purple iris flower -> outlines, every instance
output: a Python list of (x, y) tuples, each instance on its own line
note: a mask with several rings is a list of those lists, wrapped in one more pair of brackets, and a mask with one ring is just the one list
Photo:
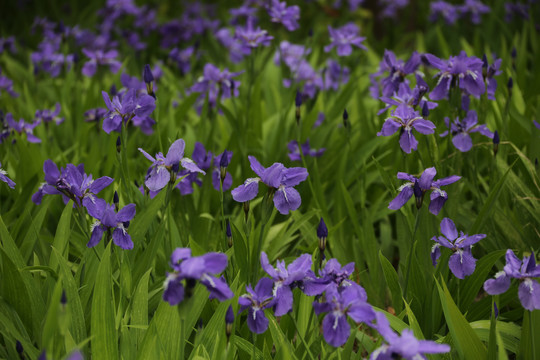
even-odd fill
[(62, 118), (58, 116), (60, 112), (61, 108), (59, 103), (56, 103), (55, 108), (55, 110), (53, 111), (47, 109), (43, 110), (36, 110), (35, 114), (35, 118), (34, 121), (38, 123), (43, 123), (41, 122), (48, 123), (53, 122), (57, 125), (63, 123), (65, 118), (62, 117)]
[(90, 50), (83, 47), (82, 51), (89, 59), (84, 65), (82, 69), (82, 73), (84, 76), (91, 77), (96, 73), (98, 66), (108, 66), (112, 73), (117, 73), (123, 64), (117, 60), (118, 54), (117, 50), (102, 51), (104, 50)]
[(293, 84), (299, 84), (303, 85), (301, 92), (302, 97), (314, 98), (318, 90), (324, 88), (324, 84), (323, 79), (319, 72), (315, 71), (309, 63), (303, 59), (298, 65), (297, 71), (292, 71), (293, 80), (289, 79), (284, 79), (283, 84), (287, 89)]
[(518, 290), (518, 296), (523, 307), (528, 310), (531, 311), (540, 309), (540, 283), (533, 278), (540, 278), (540, 266), (536, 265), (534, 252), (529, 256), (525, 256), (522, 261), (516, 257), (512, 250), (508, 249), (506, 255), (506, 264), (503, 270), (495, 274), (495, 278), (487, 280), (484, 284), (484, 288), (487, 293), (491, 295), (496, 295), (506, 292), (510, 286), (511, 278), (519, 279), (520, 283)]
[(462, 152), (467, 152), (473, 147), (471, 136), (470, 138), (470, 133), (478, 132), (483, 135), (493, 140), (494, 133), (489, 130), (485, 124), (479, 125), (476, 111), (472, 110), (469, 110), (465, 118), (460, 121), (458, 116), (451, 125), (450, 120), (447, 116), (444, 120), (446, 124), (451, 130), (443, 132), (440, 136), (442, 137), (447, 136), (450, 132), (452, 135), (452, 142), (456, 148)]
[[(222, 273), (227, 266), (228, 259), (226, 254), (213, 252), (208, 253), (201, 256), (192, 257), (190, 248), (178, 248), (173, 251), (171, 257), (170, 264), (174, 272), (168, 273), (164, 285), (163, 300), (168, 302), (172, 306), (179, 304), (185, 298), (186, 292), (189, 297), (197, 280), (206, 287), (210, 293), (210, 299), (216, 299), (223, 301), (231, 298), (234, 296), (223, 277), (218, 278), (212, 275)], [(185, 287), (182, 281), (185, 280)]]
[[(530, 5), (528, 4), (506, 2), (505, 5), (505, 21), (508, 22), (512, 21), (513, 17), (516, 15), (520, 17), (522, 19), (528, 21), (529, 19)], [(1, 54), (1, 49), (0, 52)]]
[(324, 70), (324, 90), (334, 89), (336, 92), (341, 84), (345, 84), (349, 81), (349, 77), (350, 71), (348, 67), (344, 66), (340, 66), (338, 62), (334, 60), (329, 59), (327, 62), (327, 66)]
[(319, 157), (326, 151), (325, 147), (318, 150), (310, 148), (309, 138), (306, 142), (299, 147), (298, 141), (294, 140), (290, 141), (287, 146), (289, 151), (288, 155), (291, 161), (301, 161), (301, 155), (300, 150), (304, 156)]
[(491, 12), (491, 8), (478, 0), (465, 0), (464, 4), (458, 7), (458, 11), (463, 15), (470, 14), (471, 20), (474, 24), (479, 24), (481, 21), (481, 15)]
[(396, 92), (397, 92), (401, 84), (405, 81), (405, 77), (416, 72), (421, 63), (421, 56), (415, 51), (406, 63), (402, 59), (397, 59), (394, 53), (386, 49), (380, 65), (380, 71), (375, 75), (388, 71), (389, 75), (381, 80), (382, 94), (383, 96), (388, 97), (392, 96)]
[(242, 312), (247, 309), (248, 310), (247, 323), (250, 330), (254, 333), (259, 334), (263, 333), (267, 330), (269, 322), (264, 313), (264, 309), (274, 306), (273, 293), (274, 282), (270, 279), (265, 277), (260, 279), (254, 290), (250, 284), (245, 287), (248, 293), (239, 297), (238, 302), (240, 306), (239, 312)]
[[(151, 96), (146, 94), (142, 94), (137, 98), (137, 90), (133, 89), (129, 89), (125, 93), (115, 95), (111, 101), (108, 94), (104, 91), (102, 91), (102, 97), (107, 107), (108, 111), (103, 122), (103, 130), (107, 133), (114, 131), (120, 132), (123, 121), (127, 123), (131, 120), (136, 124), (142, 127), (147, 125), (148, 120), (144, 120), (155, 110), (155, 99)], [(150, 119), (152, 124), (153, 120)]]
[(424, 80), (419, 76), (417, 76), (417, 85), (412, 90), (406, 81), (400, 84), (397, 92), (391, 97), (381, 96), (379, 99), (388, 105), (376, 114), (380, 115), (388, 110), (392, 106), (398, 106), (402, 104), (406, 104), (410, 107), (417, 107), (422, 110), (426, 105), (428, 110), (432, 110), (439, 105), (426, 99), (423, 96), (429, 89)]
[(147, 173), (145, 179), (145, 185), (152, 191), (158, 191), (164, 188), (172, 179), (176, 179), (175, 173), (178, 173), (180, 164), (185, 169), (191, 172), (199, 172), (205, 175), (205, 172), (198, 167), (191, 159), (184, 157), (185, 143), (183, 139), (178, 139), (170, 147), (166, 156), (164, 156), (161, 152), (156, 154), (156, 158), (153, 157), (141, 148), (137, 149), (149, 160), (153, 162)]
[(359, 36), (359, 28), (353, 23), (348, 23), (342, 27), (335, 29), (328, 25), (328, 29), (330, 36), (331, 44), (324, 47), (324, 52), (329, 52), (335, 47), (337, 48), (337, 52), (338, 56), (349, 56), (353, 51), (352, 45), (364, 50), (368, 49), (361, 43), (367, 38)]
[(454, 252), (450, 257), (448, 265), (453, 274), (459, 279), (463, 279), (473, 273), (475, 269), (476, 260), (471, 253), (471, 246), (487, 236), (484, 234), (468, 235), (461, 232), (458, 236), (458, 232), (453, 221), (449, 218), (445, 218), (441, 221), (440, 228), (443, 236), (433, 237), (432, 240), (436, 242), (431, 251), (431, 255), (433, 266), (436, 266), (438, 259), (441, 254), (440, 246), (442, 246), (450, 249)]
[(198, 100), (199, 102), (199, 109), (202, 109), (202, 104), (205, 100), (207, 94), (208, 96), (208, 102), (213, 109), (216, 105), (222, 99), (226, 99), (232, 96), (238, 97), (239, 93), (238, 87), (240, 86), (240, 82), (232, 79), (242, 73), (240, 72), (232, 73), (225, 69), (221, 72), (214, 64), (207, 63), (204, 68), (203, 75), (189, 90), (191, 92), (197, 92), (201, 94)]
[(238, 202), (244, 202), (249, 201), (256, 197), (258, 193), (258, 183), (262, 182), (270, 187), (271, 191), (275, 191), (273, 198), (274, 205), (281, 214), (285, 215), (292, 211), (296, 210), (301, 204), (301, 198), (299, 192), (293, 187), (306, 180), (308, 173), (306, 169), (301, 167), (287, 168), (282, 163), (275, 163), (271, 166), (267, 168), (263, 167), (254, 156), (248, 156), (252, 170), (259, 176), (255, 178), (249, 178), (241, 185), (232, 190), (233, 199)]
[(226, 28), (221, 28), (215, 35), (219, 42), (229, 51), (229, 55), (231, 62), (236, 63), (241, 62), (244, 58), (243, 50), (243, 46), (241, 42), (233, 36), (230, 29)]
[(251, 54), (252, 49), (262, 46), (266, 47), (270, 45), (271, 41), (273, 40), (273, 36), (270, 36), (266, 30), (262, 30), (260, 27), (254, 28), (254, 24), (255, 20), (249, 17), (246, 23), (246, 27), (237, 27), (235, 31), (235, 39), (239, 40), (242, 45), (242, 51), (245, 56)]
[(12, 113), (7, 113), (5, 118), (8, 128), (8, 132), (13, 133), (15, 132), (21, 134), (25, 134), (28, 142), (33, 143), (41, 143), (41, 139), (34, 135), (33, 131), (36, 126), (39, 125), (37, 122), (29, 123), (25, 122), (24, 119), (20, 119), (18, 122), (14, 120)]
[(169, 53), (168, 57), (175, 63), (182, 74), (188, 74), (191, 68), (191, 63), (193, 56), (195, 52), (195, 47), (191, 46), (181, 50), (178, 48), (173, 48)]
[[(202, 186), (202, 182), (198, 176), (199, 172), (191, 172), (188, 170), (182, 170), (178, 172), (177, 179), (182, 178), (176, 187), (177, 187), (182, 195), (187, 195), (193, 193), (194, 190), (193, 185), (195, 182), (198, 186)], [(213, 154), (209, 151), (207, 152), (203, 144), (196, 141), (192, 155), (192, 159), (199, 169), (206, 171), (211, 168)], [(218, 188), (219, 191), (219, 185)]]
[(476, 57), (468, 57), (464, 50), (457, 56), (451, 56), (448, 61), (442, 60), (431, 54), (425, 54), (421, 57), (427, 64), (440, 70), (436, 76), (438, 80), (437, 84), (430, 94), (431, 100), (440, 100), (446, 97), (451, 87), (456, 86), (459, 82), (459, 88), (467, 94), (470, 94), (478, 98), (484, 93), (486, 89), (482, 73), (482, 60)]
[(439, 344), (433, 341), (425, 340), (418, 340), (410, 329), (404, 329), (400, 336), (393, 331), (390, 326), (388, 320), (384, 314), (380, 312), (375, 312), (376, 323), (373, 327), (380, 333), (388, 344), (384, 344), (373, 352), (370, 357), (370, 360), (391, 360), (396, 358), (410, 360), (417, 360), (426, 359), (425, 354), (445, 353), (450, 351), (450, 346), (446, 344)]
[(417, 149), (418, 142), (412, 133), (413, 128), (422, 134), (428, 135), (434, 133), (435, 126), (431, 121), (424, 119), (417, 111), (405, 104), (400, 104), (392, 112), (390, 117), (386, 119), (381, 131), (376, 136), (390, 136), (402, 128), (399, 142), (402, 150), (407, 153)]
[(293, 296), (292, 289), (307, 276), (307, 272), (311, 270), (312, 260), (310, 254), (303, 254), (286, 267), (284, 261), (277, 261), (277, 267), (273, 268), (270, 264), (266, 253), (262, 252), (260, 256), (261, 265), (264, 270), (272, 279), (274, 283), (273, 291), (274, 303), (274, 312), (275, 316), (282, 316), (291, 311), (292, 311), (293, 301)]
[(251, 2), (245, 2), (241, 7), (235, 8), (230, 9), (229, 12), (231, 15), (230, 23), (234, 25), (238, 24), (239, 22), (240, 18), (245, 18), (247, 19), (255, 17), (258, 9), (256, 8), (251, 6)]
[(278, 0), (272, 0), (267, 10), (272, 22), (277, 23), (282, 23), (288, 31), (293, 31), (299, 28), (298, 21), (300, 17), (300, 9), (297, 5), (287, 7), (287, 2), (281, 2)]
[(1, 168), (1, 162), (0, 165), (0, 180), (1, 180), (6, 183), (13, 190), (16, 184), (16, 183), (7, 176), (7, 171)]
[(53, 42), (45, 41), (39, 44), (38, 51), (31, 54), (31, 60), (34, 66), (35, 72), (43, 71), (48, 73), (53, 77), (57, 77), (61, 71), (65, 66), (69, 70), (75, 59), (74, 55), (70, 54), (66, 55), (60, 53), (60, 42), (61, 38), (59, 38)]
[(274, 64), (279, 65), (283, 61), (289, 68), (292, 73), (296, 72), (304, 60), (306, 55), (310, 54), (311, 50), (301, 45), (292, 44), (287, 41), (281, 41), (279, 51), (276, 51), (274, 58)]
[(436, 169), (432, 167), (424, 170), (419, 179), (409, 174), (398, 171), (397, 178), (401, 180), (407, 180), (407, 182), (398, 188), (399, 193), (389, 204), (388, 208), (392, 210), (398, 210), (413, 196), (415, 183), (417, 183), (422, 193), (421, 198), (425, 192), (431, 190), (429, 210), (433, 215), (438, 215), (448, 197), (446, 192), (439, 187), (449, 185), (461, 179), (461, 176), (454, 175), (434, 181), (433, 180), (436, 174)]
[(1, 37), (0, 40), (0, 54), (1, 54), (5, 51), (15, 54), (17, 51), (15, 44), (15, 37), (13, 36), (9, 36), (7, 37)]
[(444, 19), (447, 24), (452, 25), (458, 20), (460, 15), (458, 7), (445, 1), (440, 0), (438, 1), (434, 1), (430, 3), (430, 13), (429, 20), (433, 22), (437, 21), (440, 18)]
[(350, 334), (350, 326), (347, 320), (347, 315), (356, 322), (362, 322), (369, 323), (375, 319), (375, 313), (372, 307), (367, 302), (367, 297), (358, 288), (353, 286), (344, 288), (340, 290), (335, 286), (330, 286), (326, 289), (325, 298), (325, 302), (314, 302), (313, 306), (316, 314), (327, 313), (322, 322), (323, 335), (326, 342), (335, 347), (345, 344)]
[(321, 295), (325, 291), (327, 287), (332, 286), (337, 287), (340, 292), (347, 287), (356, 287), (358, 292), (362, 294), (362, 297), (367, 298), (367, 295), (363, 287), (350, 279), (351, 274), (355, 271), (355, 265), (354, 261), (343, 266), (339, 263), (337, 259), (333, 258), (326, 262), (325, 267), (319, 271), (320, 278), (317, 278), (313, 272), (308, 272), (307, 276), (301, 284), (301, 289), (306, 295), (311, 296)]
[(0, 96), (2, 90), (6, 91), (10, 96), (15, 98), (19, 96), (19, 94), (14, 91), (13, 88), (13, 81), (7, 77), (2, 75), (1, 76), (2, 70), (0, 67)]
[(129, 204), (125, 206), (116, 213), (115, 210), (115, 205), (107, 204), (103, 199), (96, 199), (94, 213), (90, 214), (96, 219), (91, 228), (91, 237), (86, 246), (90, 248), (96, 246), (101, 240), (105, 231), (112, 231), (112, 237), (114, 244), (125, 250), (133, 249), (134, 245), (129, 234), (127, 233), (127, 229), (131, 221), (134, 217), (136, 213), (135, 204)]
[(383, 7), (382, 11), (381, 12), (381, 17), (386, 18), (390, 18), (394, 19), (397, 17), (397, 13), (400, 9), (405, 7), (409, 4), (409, 0), (380, 0), (380, 2)]

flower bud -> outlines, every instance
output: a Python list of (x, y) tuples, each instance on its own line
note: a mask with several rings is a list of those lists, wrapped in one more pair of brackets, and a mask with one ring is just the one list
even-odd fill
[(19, 355), (20, 360), (21, 359), (24, 359), (24, 350), (23, 346), (19, 340), (17, 340), (16, 343), (16, 350)]
[(295, 115), (297, 123), (298, 124), (299, 124), (300, 118), (300, 108), (302, 104), (302, 98), (301, 94), (297, 89), (295, 100), (296, 111)]
[(232, 333), (232, 329), (234, 322), (234, 313), (231, 305), (230, 304), (225, 315), (226, 333), (227, 339), (229, 339), (229, 338)]
[(343, 116), (342, 115), (343, 120), (343, 124), (345, 128), (345, 129), (349, 130), (350, 129), (350, 125), (349, 120), (348, 122), (349, 117), (348, 113), (346, 109), (344, 109)]
[(148, 95), (152, 96), (152, 97), (156, 98), (153, 89), (153, 85), (154, 77), (148, 64), (146, 64), (143, 71), (143, 79), (146, 84), (147, 91)]
[(422, 114), (421, 114), (423, 118), (427, 118), (429, 115), (429, 110), (427, 101), (425, 101), (422, 107)]
[(120, 136), (118, 136), (116, 142), (116, 147), (117, 153), (120, 153), (121, 151), (121, 140)]
[(507, 85), (507, 87), (509, 91), (510, 96), (512, 93), (513, 83), (513, 79), (511, 76), (508, 80)]
[(423, 198), (424, 194), (419, 184), (418, 180), (415, 180), (414, 186), (413, 187), (413, 191), (416, 201), (416, 205), (417, 209), (420, 209), (422, 205), (423, 201)]
[(229, 154), (230, 152), (226, 150), (225, 149), (222, 155), (221, 154), (220, 163), (220, 178), (222, 185), (226, 175), (226, 170), (229, 164)]
[(233, 246), (232, 232), (231, 229), (230, 222), (227, 218), (226, 225), (226, 235), (228, 243), (229, 248)]
[(243, 203), (243, 208), (245, 217), (245, 221), (247, 222), (249, 214), (250, 205), (249, 201), (247, 201)]
[(317, 236), (319, 240), (319, 250), (323, 253), (326, 247), (326, 243), (328, 234), (328, 230), (326, 225), (322, 217), (321, 218), (319, 224), (317, 228)]
[(500, 142), (500, 139), (499, 134), (497, 130), (495, 130), (493, 138), (493, 146), (494, 156), (496, 155), (498, 151), (498, 147)]
[(67, 299), (66, 294), (64, 289), (62, 292), (62, 293), (60, 301), (62, 306), (65, 306), (67, 303)]

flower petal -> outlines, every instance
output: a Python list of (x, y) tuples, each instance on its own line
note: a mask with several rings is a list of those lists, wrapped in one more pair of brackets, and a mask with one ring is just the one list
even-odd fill
[(465, 132), (462, 132), (457, 134), (452, 138), (452, 142), (456, 148), (462, 152), (465, 152), (470, 151), (473, 145), (472, 140), (469, 134)]
[(412, 196), (413, 194), (413, 190), (412, 186), (405, 186), (402, 190), (390, 203), (388, 207), (389, 209), (393, 210), (397, 210), (401, 208)]
[(245, 202), (253, 199), (257, 196), (258, 192), (258, 184), (260, 180), (259, 178), (248, 178), (243, 184), (237, 187), (231, 191), (232, 196), (235, 201), (240, 202)]
[(458, 232), (453, 221), (449, 218), (445, 218), (441, 221), (440, 225), (441, 233), (448, 239), (452, 241), (454, 241), (458, 236)]
[(491, 295), (497, 295), (506, 292), (510, 286), (511, 281), (510, 277), (506, 275), (505, 271), (501, 271), (496, 274), (494, 279), (489, 279), (484, 283), (483, 287), (486, 292)]
[(323, 332), (324, 338), (327, 343), (335, 347), (338, 347), (345, 344), (350, 334), (350, 326), (347, 321), (346, 316), (342, 315), (338, 315), (334, 312), (329, 312), (325, 317), (322, 322)]
[(117, 228), (113, 231), (113, 236), (112, 234), (114, 244), (125, 250), (128, 250), (133, 249), (134, 244), (133, 243), (129, 234), (127, 234), (123, 229)]
[(274, 196), (274, 204), (277, 209), (281, 214), (286, 215), (291, 211), (298, 209), (301, 204), (301, 199), (300, 195), (297, 190), (292, 187), (280, 187), (277, 191)]
[(185, 143), (183, 139), (178, 139), (170, 146), (165, 159), (165, 164), (169, 166), (171, 166), (175, 164), (179, 164), (181, 160), (184, 156), (185, 147)]
[(136, 208), (135, 204), (132, 203), (125, 206), (117, 213), (116, 218), (117, 222), (124, 222), (131, 221), (134, 217), (136, 213)]
[(459, 279), (463, 279), (467, 276), (471, 275), (475, 269), (476, 259), (472, 255), (469, 250), (459, 250), (449, 257), (449, 267), (453, 274)]

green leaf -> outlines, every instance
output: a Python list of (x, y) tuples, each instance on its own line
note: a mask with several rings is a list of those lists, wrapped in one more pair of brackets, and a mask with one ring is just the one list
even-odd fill
[(485, 359), (487, 356), (487, 352), (485, 347), (467, 321), (461, 313), (454, 302), (450, 293), (444, 281), (441, 278), (442, 287), (436, 279), (435, 279), (446, 321), (459, 356), (463, 359)]
[(148, 283), (152, 269), (149, 269), (141, 278), (138, 284), (133, 297), (131, 313), (131, 326), (139, 326), (134, 332), (136, 340), (135, 341), (137, 349), (139, 349), (148, 325), (148, 303), (149, 299), (148, 292)]
[(396, 271), (388, 259), (379, 250), (379, 258), (380, 262), (386, 282), (390, 290), (391, 295), (392, 299), (392, 305), (398, 315), (403, 310), (402, 293), (403, 293), (400, 285), (398, 275)]
[[(73, 207), (73, 201), (69, 201), (65, 207), (63, 211), (57, 227), (53, 244), (53, 247), (58, 250), (61, 256), (66, 256), (68, 252), (68, 246), (71, 233), (70, 225), (71, 223), (71, 218)], [(50, 267), (56, 271), (58, 270), (58, 262), (57, 257), (51, 254), (49, 262)]]
[(91, 344), (92, 352), (92, 357), (98, 359), (109, 359), (114, 360), (118, 359), (118, 339), (115, 327), (115, 310), (112, 297), (113, 288), (110, 257), (112, 242), (110, 242), (103, 253), (97, 273), (92, 304), (91, 322), (92, 338)]

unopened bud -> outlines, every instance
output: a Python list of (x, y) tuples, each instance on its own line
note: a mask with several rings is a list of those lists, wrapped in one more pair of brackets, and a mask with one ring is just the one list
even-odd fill
[(349, 120), (348, 122), (349, 117), (348, 113), (346, 109), (344, 109), (343, 116), (342, 115), (343, 123), (344, 127), (348, 130), (349, 130), (350, 126)]
[(300, 92), (298, 91), (296, 92), (295, 103), (296, 109), (295, 116), (297, 123), (298, 125), (300, 120), (301, 115), (300, 108), (302, 104), (302, 96)]
[(511, 96), (512, 93), (513, 83), (513, 79), (511, 76), (508, 80), (507, 85), (507, 87)]
[(64, 289), (62, 292), (62, 293), (60, 301), (63, 307), (64, 306), (67, 304), (67, 299), (66, 294)]
[(146, 84), (147, 91), (148, 95), (152, 96), (152, 97), (156, 98), (153, 89), (153, 85), (154, 77), (148, 64), (146, 64), (143, 71), (143, 79)]
[(417, 209), (420, 209), (422, 205), (423, 201), (423, 196), (424, 194), (419, 184), (418, 179), (417, 181), (416, 179), (413, 187), (413, 191), (416, 201), (416, 205)]
[(493, 138), (493, 145), (494, 157), (497, 154), (500, 141), (500, 139), (499, 134), (497, 130), (495, 130)]
[(496, 302), (493, 303), (494, 307), (493, 305), (493, 310), (495, 318), (496, 319), (498, 318), (499, 312)]
[(231, 305), (230, 304), (225, 315), (226, 333), (227, 339), (229, 339), (229, 338), (232, 333), (234, 321), (234, 313)]
[(249, 214), (250, 205), (249, 200), (243, 203), (243, 208), (245, 217), (245, 221), (247, 222)]
[(429, 102), (425, 101), (422, 107), (422, 116), (423, 118), (427, 118), (428, 117), (430, 112), (429, 113), (428, 103)]
[(118, 212), (119, 208), (119, 197), (117, 191), (115, 190), (113, 197), (113, 202), (115, 206), (116, 212)]
[(16, 343), (16, 350), (19, 355), (20, 358), (24, 358), (24, 350), (23, 346), (19, 340), (17, 340)]
[(121, 140), (120, 136), (118, 136), (116, 142), (116, 147), (117, 153), (120, 153), (121, 151)]
[(230, 222), (228, 219), (226, 222), (226, 235), (229, 248), (233, 246), (232, 232), (231, 229)]
[(317, 236), (319, 240), (319, 250), (323, 253), (326, 247), (326, 243), (328, 234), (328, 230), (326, 225), (322, 217), (321, 218), (319, 224), (317, 228)]

